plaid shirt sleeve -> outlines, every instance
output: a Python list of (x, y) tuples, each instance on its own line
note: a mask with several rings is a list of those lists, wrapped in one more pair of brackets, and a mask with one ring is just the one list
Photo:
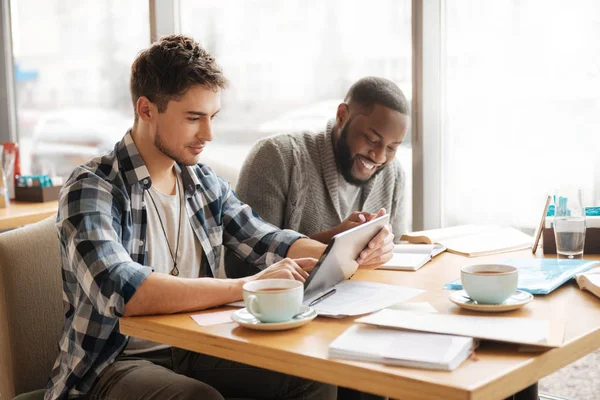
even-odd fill
[(224, 231), (223, 237), (225, 246), (236, 254), (247, 263), (264, 268), (285, 258), (291, 245), (298, 239), (307, 237), (293, 230), (282, 230), (262, 220), (249, 206), (238, 199), (228, 183), (219, 178), (224, 192), (222, 208)]
[(87, 299), (98, 313), (105, 317), (114, 318), (124, 315), (125, 305), (148, 275), (152, 272), (152, 268), (135, 263), (121, 243), (122, 209), (119, 199), (124, 197), (111, 184), (90, 173), (83, 173), (61, 193), (57, 223), (63, 256), (63, 268), (75, 278)]

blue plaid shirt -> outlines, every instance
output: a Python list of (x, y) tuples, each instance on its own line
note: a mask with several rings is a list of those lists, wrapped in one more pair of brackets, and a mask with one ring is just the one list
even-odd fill
[[(80, 396), (88, 392), (100, 374), (126, 346), (128, 338), (119, 332), (119, 318), (123, 315), (126, 304), (146, 277), (154, 271), (146, 265), (147, 261), (146, 233), (147, 223), (144, 194), (152, 185), (151, 178), (129, 131), (110, 153), (93, 159), (76, 169), (61, 190), (57, 220), (62, 259), (63, 296), (65, 311), (65, 323), (59, 345), (59, 355), (47, 384), (45, 400)], [(250, 263), (263, 267), (283, 259), (293, 242), (303, 236), (293, 231), (280, 230), (260, 219), (249, 207), (238, 200), (228, 183), (203, 164), (191, 166), (179, 166), (185, 190), (186, 205), (190, 223), (204, 251), (204, 261), (216, 277), (223, 244)]]

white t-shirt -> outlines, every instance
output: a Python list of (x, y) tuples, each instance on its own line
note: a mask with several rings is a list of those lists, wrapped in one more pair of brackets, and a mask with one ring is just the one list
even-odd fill
[(341, 214), (344, 219), (347, 218), (352, 211), (361, 211), (360, 209), (361, 207), (362, 187), (348, 183), (341, 174), (338, 174), (338, 194), (340, 210)]
[[(200, 277), (203, 250), (201, 244), (194, 234), (185, 205), (185, 196), (181, 176), (177, 174), (178, 183), (176, 195), (165, 195), (153, 186), (146, 192), (144, 198), (147, 214), (147, 235), (148, 265), (154, 268), (155, 273), (170, 274), (173, 268), (173, 261), (171, 253), (175, 256), (178, 231), (181, 224), (179, 243), (179, 248), (177, 254), (177, 267), (179, 271), (179, 277), (188, 278), (196, 278)], [(133, 337), (130, 337), (128, 344), (124, 351), (124, 355), (132, 355), (167, 348), (171, 346)], [(168, 244), (162, 227), (163, 225), (168, 238)]]

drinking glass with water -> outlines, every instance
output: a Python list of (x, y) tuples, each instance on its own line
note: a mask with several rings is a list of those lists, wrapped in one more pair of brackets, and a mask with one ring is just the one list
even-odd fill
[(564, 188), (556, 191), (554, 198), (555, 211), (554, 220), (554, 228), (557, 251), (557, 258), (579, 259), (583, 258), (586, 228), (585, 208), (583, 205), (583, 196), (581, 188)]

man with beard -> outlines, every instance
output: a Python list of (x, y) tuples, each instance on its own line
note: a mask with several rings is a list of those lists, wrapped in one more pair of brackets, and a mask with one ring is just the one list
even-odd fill
[[(319, 133), (307, 132), (274, 136), (261, 140), (253, 147), (242, 168), (236, 190), (238, 197), (253, 208), (262, 218), (280, 228), (295, 230), (323, 243), (328, 243), (334, 235), (356, 226), (389, 211), (395, 240), (398, 241), (404, 231), (404, 174), (399, 162), (395, 157), (398, 148), (406, 136), (409, 124), (409, 105), (401, 90), (392, 81), (377, 77), (366, 77), (356, 82), (349, 90), (343, 102), (338, 106), (335, 119), (328, 121), (325, 130)], [(226, 252), (225, 264), (228, 277), (240, 277), (248, 273), (248, 266), (231, 252)], [(340, 389), (340, 399), (364, 398), (368, 396)]]
[[(249, 207), (238, 200), (228, 184), (205, 165), (197, 163), (205, 146), (213, 137), (212, 122), (220, 107), (220, 94), (227, 83), (213, 57), (189, 37), (171, 34), (140, 53), (132, 66), (130, 87), (135, 113), (134, 125), (112, 151), (77, 167), (61, 190), (57, 223), (62, 258), (63, 296), (65, 303), (65, 323), (59, 345), (59, 354), (47, 386), (46, 400), (79, 397), (86, 399), (202, 399), (245, 398), (278, 399), (335, 399), (336, 387), (122, 335), (119, 329), (119, 318), (123, 316), (175, 313), (209, 308), (240, 300), (244, 282), (272, 278), (304, 280), (326, 246), (293, 231), (284, 231), (264, 222)], [(240, 279), (216, 279), (223, 245), (260, 271)], [(387, 226), (379, 232), (358, 260), (360, 264), (374, 265), (391, 257), (393, 235)]]

